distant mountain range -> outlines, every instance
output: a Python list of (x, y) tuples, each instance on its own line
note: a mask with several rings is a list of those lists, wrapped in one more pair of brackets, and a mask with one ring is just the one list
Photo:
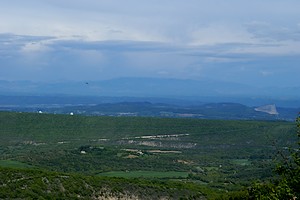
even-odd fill
[(84, 104), (80, 105), (68, 104), (64, 105), (60, 104), (43, 104), (21, 105), (15, 106), (11, 105), (3, 106), (0, 105), (0, 111), (34, 112), (38, 113), (61, 114), (103, 116), (123, 116), (156, 117), (179, 118), (189, 118), (212, 119), (241, 120), (279, 120), (294, 121), (296, 118), (300, 108), (285, 108), (277, 107), (274, 105), (266, 105), (258, 107), (252, 107), (236, 103), (213, 103), (198, 105), (178, 105), (162, 103), (138, 102), (118, 102), (114, 103), (102, 103), (94, 105), (90, 105)]
[(0, 81), (0, 95), (5, 96), (60, 96), (64, 95), (79, 96), (89, 96), (102, 97), (106, 96), (117, 97), (162, 98), (175, 99), (179, 99), (191, 102), (233, 102), (242, 103), (248, 105), (259, 105), (276, 103), (277, 105), (289, 107), (300, 107), (300, 87), (280, 88), (275, 87), (271, 88), (260, 88), (246, 85), (227, 82), (207, 80), (192, 80), (170, 79), (148, 78), (121, 78), (101, 81), (83, 81), (73, 82), (69, 81), (61, 82), (43, 82), (21, 81)]

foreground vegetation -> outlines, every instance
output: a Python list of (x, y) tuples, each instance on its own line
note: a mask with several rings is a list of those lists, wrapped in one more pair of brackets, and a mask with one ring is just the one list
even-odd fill
[[(277, 183), (270, 181), (274, 178), (273, 170), (280, 161), (274, 156), (278, 151), (287, 156), (291, 150), (298, 147), (294, 144), (297, 139), (295, 124), (290, 122), (272, 121), (236, 121), (214, 120), (153, 118), (131, 117), (95, 117), (1, 112), (0, 117), (0, 163), (1, 169), (0, 198), (20, 198), (42, 196), (46, 198), (98, 198), (104, 196), (116, 198), (117, 193), (129, 198), (139, 197), (146, 188), (149, 199), (166, 197), (176, 199), (181, 197), (214, 199), (222, 194), (222, 198), (246, 198), (256, 195), (280, 186), (281, 178)], [(299, 166), (299, 160), (289, 157), (288, 163), (294, 163), (282, 166), (278, 171), (287, 177), (285, 182), (289, 182), (293, 174), (289, 170), (291, 166)], [(264, 184), (260, 183), (250, 186), (256, 180), (263, 180), (270, 183)], [(290, 196), (295, 196), (294, 188), (290, 186), (292, 192)], [(293, 185), (300, 184), (296, 181)]]
[(297, 118), (297, 127), (298, 143), (297, 141), (298, 147), (290, 149), (288, 154), (284, 154), (281, 150), (279, 153), (282, 159), (281, 163), (279, 163), (276, 169), (276, 172), (280, 177), (276, 179), (271, 182), (254, 184), (249, 191), (252, 196), (258, 199), (272, 199), (276, 200), (283, 199), (295, 199), (300, 198), (300, 117)]
[(186, 198), (187, 199), (205, 199), (205, 195), (199, 192), (207, 190), (201, 186), (195, 184), (170, 181), (160, 181), (141, 179), (133, 179), (111, 178), (92, 176), (85, 176), (77, 174), (69, 174), (37, 170), (14, 169), (4, 168), (0, 168), (0, 198), (3, 199), (21, 198), (30, 199), (105, 199), (109, 198), (114, 199), (161, 199), (165, 198), (178, 199)]

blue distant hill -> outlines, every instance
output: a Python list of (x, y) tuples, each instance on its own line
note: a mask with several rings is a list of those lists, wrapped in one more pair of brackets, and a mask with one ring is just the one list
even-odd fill
[(300, 93), (300, 87), (278, 88), (279, 87), (262, 88), (241, 84), (227, 82), (207, 80), (194, 80), (172, 79), (148, 78), (120, 78), (116, 79), (97, 81), (74, 81), (52, 82), (13, 81), (0, 81), (0, 95), (4, 95), (13, 96), (17, 95), (28, 96), (37, 95), (41, 96), (50, 95), (94, 96), (99, 97), (109, 96), (112, 97), (132, 97), (147, 98), (151, 97), (158, 98), (162, 98), (183, 99), (191, 101), (216, 102), (235, 102), (250, 105), (257, 105), (275, 103), (281, 106), (294, 107), (299, 107)]

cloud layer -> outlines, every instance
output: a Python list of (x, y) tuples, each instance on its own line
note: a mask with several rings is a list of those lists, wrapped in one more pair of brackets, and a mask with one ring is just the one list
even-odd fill
[(0, 79), (11, 80), (42, 80), (46, 81), (65, 80), (100, 80), (121, 77), (151, 77), (193, 79), (215, 79), (257, 85), (271, 86), (276, 85), (290, 85), (299, 86), (297, 75), (300, 71), (299, 63), (300, 59), (300, 19), (299, 12), (300, 2), (295, 0), (279, 1), (280, 0), (252, 1), (248, 2), (235, 0), (224, 1), (218, 0), (204, 1), (192, 0), (188, 2), (179, 0), (168, 0), (164, 1), (152, 0), (148, 1), (130, 0), (122, 2), (115, 0), (88, 0), (84, 1), (74, 0), (30, 0), (26, 1), (16, 0), (0, 2), (0, 18), (4, 20), (0, 24), (0, 54), (1, 70)]

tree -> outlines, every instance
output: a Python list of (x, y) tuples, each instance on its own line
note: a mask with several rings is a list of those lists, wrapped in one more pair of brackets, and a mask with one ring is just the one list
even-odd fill
[(300, 197), (300, 112), (296, 120), (297, 128), (297, 133), (298, 139), (296, 148), (291, 148), (288, 157), (281, 152), (279, 152), (283, 160), (278, 166), (275, 171), (279, 175), (279, 179), (274, 181), (273, 183), (261, 184), (263, 183), (257, 183), (253, 184), (249, 191), (249, 199), (267, 199), (282, 200), (286, 199), (289, 200), (293, 200)]

